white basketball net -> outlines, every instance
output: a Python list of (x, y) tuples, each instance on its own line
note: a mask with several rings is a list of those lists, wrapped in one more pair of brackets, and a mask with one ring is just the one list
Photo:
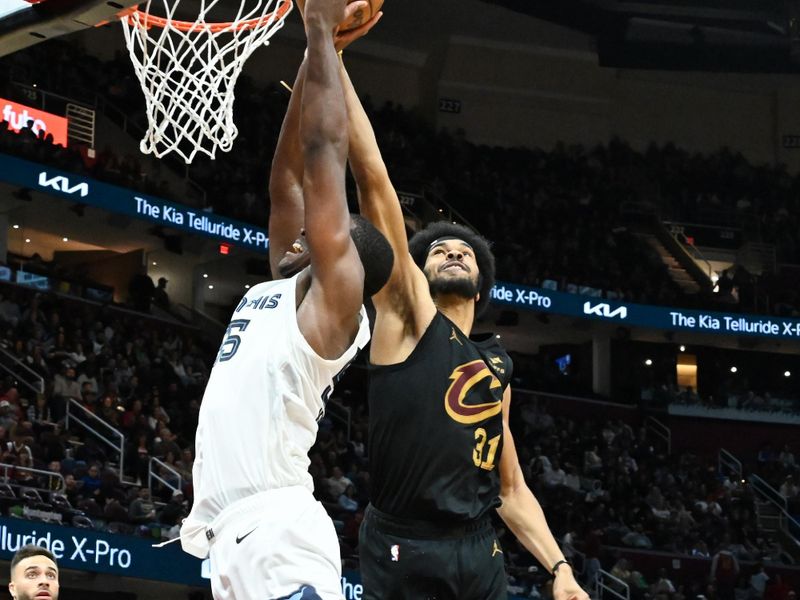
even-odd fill
[[(291, 10), (290, 0), (248, 0), (254, 7), (245, 11), (247, 0), (243, 0), (235, 19), (221, 27), (214, 23), (205, 22), (208, 14), (220, 2), (229, 4), (232, 0), (200, 0), (200, 8), (195, 24), (186, 30), (186, 23), (173, 18), (181, 0), (147, 0), (146, 7), (122, 19), (126, 43), (145, 96), (148, 129), (140, 144), (141, 152), (159, 157), (176, 151), (189, 165), (199, 151), (214, 159), (217, 148), (229, 152), (238, 132), (233, 120), (234, 86), (245, 62), (256, 48), (267, 44), (270, 37), (283, 26), (285, 17)], [(150, 5), (154, 7), (160, 24), (155, 27)]]

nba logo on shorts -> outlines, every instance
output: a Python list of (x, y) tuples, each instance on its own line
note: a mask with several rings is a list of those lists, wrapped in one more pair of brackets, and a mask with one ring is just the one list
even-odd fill
[(390, 547), (391, 558), (392, 562), (398, 562), (399, 560), (399, 545), (395, 544)]

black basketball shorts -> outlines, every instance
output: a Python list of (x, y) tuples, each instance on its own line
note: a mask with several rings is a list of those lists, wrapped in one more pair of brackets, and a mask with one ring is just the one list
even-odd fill
[(503, 554), (488, 516), (470, 523), (451, 526), (398, 519), (385, 514), (370, 506), (361, 525), (359, 540), (360, 567), (364, 600), (494, 600), (507, 599), (507, 584)]

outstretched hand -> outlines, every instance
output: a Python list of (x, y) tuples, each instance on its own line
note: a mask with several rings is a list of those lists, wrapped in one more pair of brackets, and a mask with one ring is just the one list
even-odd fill
[[(367, 22), (360, 26), (354, 29), (342, 32), (337, 28), (334, 32), (334, 43), (335, 49), (339, 52), (346, 48), (355, 41), (368, 33), (377, 23), (383, 17), (383, 12), (379, 11)], [(347, 22), (355, 10), (350, 11), (350, 7), (357, 3), (348, 4), (347, 10), (347, 14), (344, 22)]]

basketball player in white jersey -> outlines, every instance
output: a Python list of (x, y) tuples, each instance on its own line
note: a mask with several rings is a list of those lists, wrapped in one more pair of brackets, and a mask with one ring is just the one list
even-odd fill
[(365, 221), (349, 217), (345, 194), (345, 172), (348, 143), (347, 117), (333, 37), (335, 26), (367, 3), (358, 1), (345, 8), (345, 0), (308, 0), (306, 7), (307, 57), (299, 72), (276, 152), (271, 180), (270, 261), (274, 273), (288, 278), (255, 285), (239, 303), (229, 324), (204, 395), (196, 437), (196, 457), (193, 469), (195, 503), (181, 530), (182, 549), (201, 558), (210, 557), (212, 590), (215, 600), (342, 600), (340, 555), (333, 523), (314, 497), (307, 454), (317, 435), (317, 421), (338, 377), (369, 339), (368, 320), (362, 304), (363, 297), (378, 290), (391, 272), (392, 256), (387, 242)]

